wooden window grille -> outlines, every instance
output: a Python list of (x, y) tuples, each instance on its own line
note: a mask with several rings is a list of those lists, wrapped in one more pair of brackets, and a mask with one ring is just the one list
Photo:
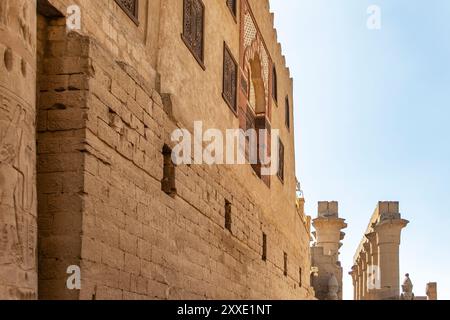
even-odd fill
[(116, 2), (133, 21), (138, 25), (139, 23), (139, 0), (115, 0)]
[(223, 79), (223, 92), (222, 94), (224, 99), (228, 105), (233, 111), (235, 114), (237, 111), (237, 85), (238, 69), (236, 61), (232, 55), (227, 45), (224, 43)]
[(205, 8), (203, 2), (200, 0), (183, 0), (183, 29), (182, 38), (186, 45), (203, 69), (205, 69), (204, 62), (204, 18)]

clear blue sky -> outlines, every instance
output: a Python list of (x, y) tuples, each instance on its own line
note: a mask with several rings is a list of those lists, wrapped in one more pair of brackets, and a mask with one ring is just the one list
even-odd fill
[[(308, 214), (316, 216), (318, 200), (338, 200), (340, 205), (340, 215), (346, 219), (349, 225), (341, 252), (341, 259), (344, 269), (344, 298), (352, 299), (351, 278), (347, 274), (352, 264), (352, 258), (378, 200), (391, 200), (400, 201), (401, 214), (411, 222), (403, 232), (400, 257), (402, 281), (406, 272), (410, 273), (416, 295), (425, 295), (426, 282), (438, 281), (438, 298), (450, 300), (450, 18), (450, 0), (271, 0), (271, 8), (274, 13), (279, 38), (294, 80), (297, 162), (297, 176), (301, 180), (307, 202)], [(375, 4), (381, 8), (382, 28), (378, 31), (369, 31), (366, 26), (368, 6)]]

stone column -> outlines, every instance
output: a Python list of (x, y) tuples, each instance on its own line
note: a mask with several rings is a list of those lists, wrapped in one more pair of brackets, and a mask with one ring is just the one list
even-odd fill
[(369, 244), (368, 243), (364, 243), (364, 251), (361, 252), (362, 257), (363, 275), (363, 296), (362, 300), (369, 300), (368, 293), (368, 266), (370, 265), (369, 258), (369, 247), (368, 249)]
[(356, 265), (356, 272), (355, 276), (356, 288), (355, 300), (360, 300), (359, 289), (360, 289), (359, 274), (360, 271), (359, 270), (358, 265)]
[(362, 300), (363, 298), (363, 291), (364, 287), (363, 282), (363, 270), (361, 257), (359, 256), (357, 260), (358, 272), (358, 300)]
[(368, 300), (378, 300), (377, 295), (377, 290), (378, 290), (377, 286), (379, 283), (379, 277), (380, 277), (378, 265), (378, 249), (376, 233), (372, 232), (365, 235), (368, 240), (369, 248), (369, 258), (370, 264), (368, 264), (368, 270), (371, 283), (368, 283)]
[[(344, 239), (345, 233), (341, 231), (343, 229), (347, 227), (345, 219), (339, 218), (338, 207), (338, 203), (333, 201), (329, 202), (324, 201), (318, 203), (318, 217), (312, 221), (315, 229), (313, 233), (316, 241), (314, 245), (315, 248), (319, 248), (322, 250), (312, 250), (312, 261), (319, 270), (319, 276), (321, 282), (329, 281), (329, 277), (332, 273), (336, 278), (339, 287), (337, 293), (339, 301), (342, 299), (342, 281), (343, 273), (341, 265), (339, 261), (339, 250), (342, 245), (341, 241)], [(317, 288), (315, 292), (320, 292), (322, 288)], [(319, 300), (322, 297), (318, 294)]]
[(344, 235), (341, 230), (347, 227), (345, 219), (339, 218), (338, 211), (338, 202), (319, 202), (319, 207), (318, 218), (313, 220), (313, 225), (317, 233), (315, 233), (318, 247), (323, 247), (325, 255), (333, 256), (338, 262), (339, 249), (341, 245), (340, 241), (342, 240)]
[(351, 271), (350, 270), (349, 274), (352, 278), (353, 290), (353, 300), (357, 300), (357, 268), (354, 264), (354, 266), (352, 266)]
[(437, 283), (435, 282), (431, 282), (433, 283), (428, 283), (426, 287), (427, 300), (437, 300)]
[(36, 140), (35, 136), (36, 102), (36, 0), (0, 0), (0, 7), (0, 299), (37, 299), (37, 266), (36, 259), (37, 225), (36, 177), (35, 171), (36, 165)]
[(408, 221), (403, 219), (398, 218), (396, 219), (389, 219), (380, 221), (375, 227), (374, 229), (377, 235), (377, 241), (379, 253), (378, 254), (378, 258), (381, 276), (381, 299), (398, 299), (400, 295), (399, 260), (399, 250), (401, 230), (408, 224)]

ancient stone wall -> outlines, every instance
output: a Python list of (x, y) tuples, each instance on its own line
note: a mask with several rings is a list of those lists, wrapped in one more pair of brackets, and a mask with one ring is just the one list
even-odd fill
[(87, 90), (87, 77), (91, 71), (88, 67), (88, 40), (76, 33), (66, 33), (65, 19), (38, 15), (38, 60), (39, 64), (38, 91), (37, 160), (37, 184), (39, 208), (38, 212), (39, 240), (39, 298), (44, 299), (72, 299), (78, 297), (78, 293), (66, 289), (67, 267), (80, 264), (83, 185), (84, 150)]
[(35, 1), (21, 0), (1, 0), (0, 5), (0, 299), (33, 299), (37, 297), (37, 278), (36, 247), (37, 240), (35, 167), (36, 163), (35, 130), (35, 95), (36, 71), (35, 52), (36, 48), (35, 39), (36, 25), (35, 14)]
[[(304, 287), (299, 287), (298, 268), (308, 259), (292, 248), (289, 239), (275, 229), (264, 217), (263, 210), (252, 197), (246, 187), (236, 182), (236, 178), (223, 167), (191, 166), (177, 166), (175, 183), (177, 195), (172, 197), (161, 190), (164, 160), (162, 152), (165, 144), (171, 146), (168, 135), (177, 127), (165, 112), (160, 94), (130, 66), (114, 61), (100, 45), (96, 43), (90, 49), (93, 75), (89, 80), (89, 89), (84, 169), (83, 226), (81, 260), (83, 279), (80, 298), (89, 299), (176, 298), (242, 298), (308, 298), (308, 283), (305, 278)], [(230, 231), (225, 229), (225, 208), (227, 202), (231, 204), (232, 223)], [(269, 240), (266, 262), (262, 258), (263, 231)], [(284, 275), (284, 251), (289, 257), (287, 275)]]
[[(182, 28), (181, 1), (139, 1), (138, 19), (132, 20), (114, 0), (90, 1), (38, 0), (39, 15), (30, 4), (30, 16), (17, 13), (28, 1), (2, 2), (0, 22), (4, 22), (5, 12), (14, 11), (13, 17), (22, 17), (16, 29), (1, 29), (0, 32), (19, 32), (19, 38), (33, 39), (37, 29), (38, 78), (35, 77), (35, 44), (7, 43), (18, 36), (2, 37), (0, 48), (5, 57), (1, 77), (1, 119), (8, 125), (2, 125), (2, 162), (2, 212), (11, 213), (11, 219), (2, 223), (4, 237), (0, 273), (0, 295), (7, 298), (36, 298), (36, 193), (38, 197), (39, 252), (39, 299), (152, 299), (205, 298), (244, 299), (271, 298), (298, 299), (311, 298), (310, 278), (309, 237), (304, 218), (297, 212), (293, 153), (293, 132), (283, 128), (282, 138), (286, 146), (286, 178), (284, 183), (275, 176), (269, 189), (254, 173), (250, 166), (229, 166), (183, 165), (167, 170), (166, 151), (174, 146), (169, 137), (175, 128), (191, 128), (194, 120), (203, 120), (208, 126), (221, 129), (238, 127), (238, 123), (221, 97), (223, 41), (227, 41), (236, 57), (239, 44), (239, 20), (234, 20), (225, 4), (207, 1), (206, 27), (210, 36), (205, 53), (208, 60), (205, 73), (197, 73), (198, 64), (189, 57), (177, 56), (186, 49), (180, 35)], [(273, 22), (268, 9), (262, 16), (256, 15), (265, 33), (269, 30), (268, 49), (276, 61), (284, 62), (272, 42), (276, 35), (268, 26)], [(81, 8), (81, 30), (68, 31), (65, 25), (68, 7), (74, 4)], [(81, 290), (69, 290), (66, 284), (70, 265), (81, 268)], [(279, 74), (282, 102), (292, 89), (288, 71), (281, 64)], [(34, 134), (36, 80), (38, 91), (37, 139)], [(282, 126), (284, 108), (279, 108), (273, 126)], [(165, 173), (171, 175), (168, 195)], [(34, 169), (37, 165), (37, 194), (35, 190)], [(5, 73), (18, 81), (9, 85)], [(19, 101), (24, 111), (13, 113)], [(178, 90), (194, 83), (190, 90)], [(38, 25), (33, 25), (37, 15)]]

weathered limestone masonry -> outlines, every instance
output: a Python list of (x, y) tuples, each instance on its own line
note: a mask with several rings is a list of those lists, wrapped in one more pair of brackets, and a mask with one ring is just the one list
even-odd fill
[(53, 16), (38, 15), (38, 104), (37, 147), (38, 170), (37, 184), (39, 208), (38, 213), (39, 243), (39, 298), (78, 298), (78, 292), (66, 290), (67, 267), (73, 265), (80, 266), (80, 261), (84, 182), (84, 166), (86, 147), (86, 124), (89, 92), (87, 78), (93, 75), (89, 58), (89, 39), (74, 33), (66, 34), (65, 19), (60, 17), (55, 12)]
[(350, 274), (353, 280), (355, 300), (396, 300), (400, 298), (399, 254), (399, 250), (401, 235), (401, 231), (409, 222), (401, 217), (398, 202), (379, 202), (372, 216), (364, 236), (354, 257), (354, 265)]
[[(124, 13), (124, 1), (37, 0), (37, 13), (32, 1), (2, 1), (1, 13), (10, 12), (12, 17), (20, 17), (19, 9), (29, 4), (29, 15), (19, 29), (9, 28), (9, 32), (37, 32), (38, 80), (35, 79), (34, 42), (24, 49), (7, 39), (20, 39), (20, 34), (1, 38), (0, 44), (5, 60), (1, 76), (2, 158), (0, 174), (9, 178), (1, 180), (1, 227), (8, 241), (1, 240), (0, 298), (37, 298), (36, 265), (39, 261), (39, 299), (256, 299), (260, 298), (313, 299), (313, 291), (310, 285), (309, 222), (296, 198), (293, 125), (287, 126), (284, 102), (292, 101), (292, 82), (278, 43), (267, 1), (238, 1), (235, 19), (224, 1), (205, 1), (204, 59), (202, 68), (179, 35), (183, 30), (183, 1), (140, 0), (138, 9)], [(174, 146), (169, 137), (175, 128), (192, 128), (194, 120), (203, 120), (205, 128), (238, 128), (240, 123), (221, 95), (222, 88), (224, 41), (235, 57), (241, 56), (240, 11), (245, 2), (248, 21), (250, 9), (254, 9), (250, 39), (255, 35), (260, 50), (264, 50), (277, 69), (279, 101), (266, 102), (274, 107), (266, 117), (272, 128), (280, 128), (285, 150), (284, 181), (275, 176), (268, 183), (257, 176), (251, 166), (224, 166), (184, 165), (167, 169), (167, 151)], [(38, 90), (37, 141), (37, 176), (39, 255), (36, 259), (36, 210), (34, 172), (36, 157), (34, 130), (34, 104), (36, 86)], [(65, 27), (67, 7), (74, 4), (81, 8), (81, 30), (69, 31)], [(79, 266), (81, 270), (81, 290), (69, 290), (66, 286), (68, 266)], [(21, 105), (25, 111), (14, 114), (9, 100)], [(14, 79), (6, 91), (8, 79)], [(19, 63), (21, 53), (25, 62)]]
[(2, 0), (0, 4), (0, 298), (17, 299), (35, 299), (37, 295), (37, 266), (36, 262), (37, 226), (37, 209), (35, 175), (36, 160), (35, 133), (35, 119), (36, 45), (35, 38), (36, 28), (35, 1), (23, 0), (8, 1)]
[(338, 202), (318, 202), (318, 217), (313, 220), (315, 242), (311, 248), (312, 278), (312, 284), (314, 288), (316, 297), (320, 300), (342, 300), (343, 292), (343, 270), (339, 258), (339, 249), (341, 248), (345, 233), (340, 230), (347, 228), (346, 220), (339, 217), (339, 213)]

